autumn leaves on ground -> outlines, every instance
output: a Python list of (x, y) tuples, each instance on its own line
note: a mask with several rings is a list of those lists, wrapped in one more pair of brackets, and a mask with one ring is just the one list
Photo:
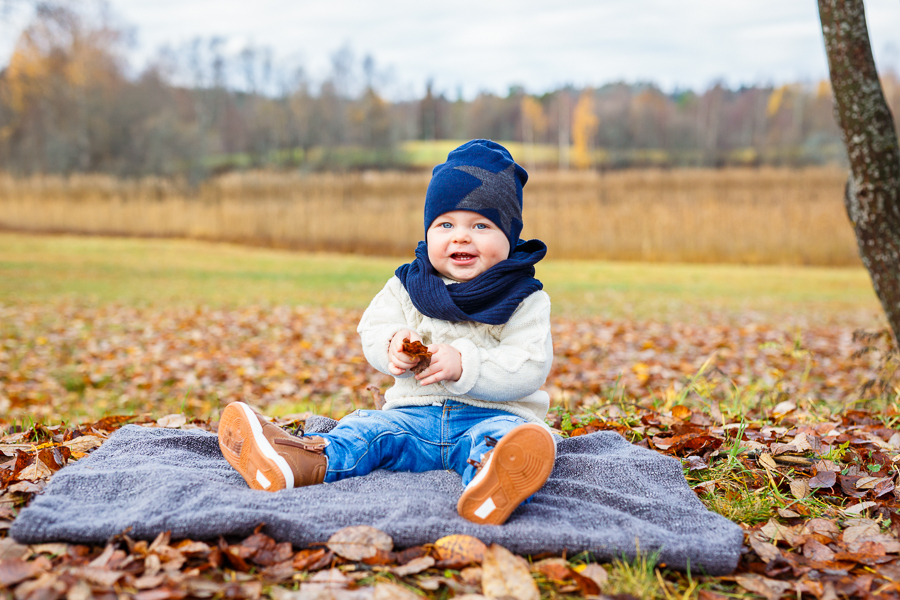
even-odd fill
[(296, 425), (312, 412), (336, 416), (375, 403), (368, 386), (386, 389), (390, 380), (366, 366), (355, 331), (361, 310), (390, 274), (395, 260), (307, 255), (180, 242), (1, 235), (0, 251), (0, 593), (18, 600), (134, 596), (144, 600), (192, 597), (271, 598), (561, 597), (714, 598), (747, 596), (773, 598), (900, 597), (900, 521), (895, 464), (900, 458), (900, 415), (894, 377), (898, 363), (884, 334), (877, 304), (862, 270), (621, 265), (548, 262), (539, 273), (554, 301), (554, 366), (546, 387), (555, 401), (549, 424), (569, 436), (614, 429), (632, 442), (681, 459), (687, 480), (706, 505), (745, 528), (745, 551), (736, 572), (724, 578), (677, 572), (655, 563), (652, 553), (599, 566), (588, 555), (519, 557), (469, 538), (448, 537), (422, 547), (397, 549), (384, 533), (365, 528), (343, 530), (313, 548), (295, 548), (257, 533), (244, 540), (133, 540), (124, 532), (102, 548), (63, 543), (23, 547), (5, 535), (11, 521), (57, 470), (93, 451), (126, 422), (148, 426), (215, 429), (221, 407), (235, 399), (245, 400), (283, 425)]

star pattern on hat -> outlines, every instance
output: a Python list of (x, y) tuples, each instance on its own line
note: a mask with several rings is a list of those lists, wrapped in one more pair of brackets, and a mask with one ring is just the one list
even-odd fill
[(516, 164), (512, 164), (501, 172), (495, 173), (479, 167), (468, 165), (453, 167), (481, 180), (482, 184), (468, 194), (457, 204), (456, 209), (468, 209), (476, 211), (493, 208), (499, 212), (504, 231), (508, 236), (513, 219), (522, 222), (522, 212), (518, 202), (515, 172)]

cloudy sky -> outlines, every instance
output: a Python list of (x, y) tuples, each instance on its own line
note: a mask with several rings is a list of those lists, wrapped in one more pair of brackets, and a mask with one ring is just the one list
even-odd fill
[[(278, 64), (302, 66), (314, 81), (327, 76), (332, 53), (347, 45), (359, 59), (371, 53), (383, 77), (386, 94), (396, 97), (420, 95), (427, 79), (453, 98), (460, 89), (467, 98), (482, 90), (505, 93), (512, 84), (537, 94), (563, 84), (598, 85), (615, 80), (656, 82), (668, 91), (680, 86), (703, 90), (718, 79), (732, 85), (817, 80), (828, 75), (814, 0), (555, 0), (459, 0), (437, 3), (414, 0), (167, 0), (109, 0), (109, 8), (119, 22), (133, 27), (136, 35), (130, 58), (136, 69), (158, 54), (160, 46), (183, 47), (191, 38), (225, 37), (227, 51), (235, 54), (248, 44), (271, 47)], [(900, 0), (868, 0), (866, 4), (871, 40), (879, 68), (900, 71)], [(0, 21), (0, 62), (6, 63), (18, 32), (27, 20), (26, 5), (18, 5)]]

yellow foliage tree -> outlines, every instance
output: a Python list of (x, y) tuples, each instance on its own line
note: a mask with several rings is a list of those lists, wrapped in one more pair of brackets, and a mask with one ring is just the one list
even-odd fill
[(531, 96), (523, 95), (521, 102), (521, 111), (523, 118), (523, 126), (525, 130), (523, 133), (524, 141), (530, 143), (534, 143), (535, 137), (543, 134), (546, 130), (548, 122), (541, 103)]
[(769, 97), (767, 105), (767, 115), (770, 117), (778, 113), (784, 101), (785, 95), (789, 88), (789, 85), (784, 85), (773, 90), (773, 91)]
[(0, 151), (4, 156), (13, 155), (24, 157), (23, 162), (43, 168), (52, 162), (55, 168), (88, 170), (99, 156), (110, 157), (115, 155), (107, 141), (114, 128), (110, 123), (110, 110), (118, 100), (117, 93), (126, 82), (120, 48), (125, 34), (103, 23), (92, 22), (74, 10), (63, 6), (40, 6), (32, 21), (17, 39), (5, 75), (0, 82), (0, 105), (5, 113), (6, 123), (0, 133), (0, 143), (11, 144)]
[(41, 98), (56, 100), (61, 89), (71, 90), (82, 90), (89, 87), (109, 87), (122, 79), (122, 65), (115, 48), (121, 41), (122, 33), (106, 27), (87, 27), (78, 15), (63, 8), (42, 10), (36, 19), (22, 32), (15, 45), (6, 73), (8, 100), (8, 106), (17, 112), (25, 111), (34, 102)]
[(531, 96), (523, 95), (520, 106), (522, 118), (522, 133), (526, 151), (525, 158), (529, 169), (535, 168), (535, 155), (534, 148), (535, 138), (541, 136), (547, 129), (548, 121), (541, 103)]
[(574, 110), (572, 124), (572, 137), (573, 141), (572, 162), (576, 168), (588, 168), (591, 164), (591, 139), (599, 128), (600, 120), (594, 113), (593, 102), (593, 90), (586, 88), (581, 94)]

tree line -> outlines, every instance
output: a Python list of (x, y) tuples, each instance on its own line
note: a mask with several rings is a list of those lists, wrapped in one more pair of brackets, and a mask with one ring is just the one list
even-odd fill
[[(178, 48), (164, 49), (141, 73), (132, 73), (127, 60), (128, 30), (78, 12), (70, 5), (41, 4), (17, 42), (8, 64), (0, 73), (0, 170), (17, 174), (103, 172), (119, 175), (185, 175), (196, 181), (214, 173), (237, 168), (401, 168), (411, 165), (407, 142), (414, 140), (457, 140), (484, 137), (555, 151), (530, 153), (532, 165), (566, 168), (609, 168), (645, 166), (805, 165), (847, 161), (834, 115), (830, 83), (750, 86), (733, 89), (718, 83), (703, 91), (683, 90), (666, 93), (652, 83), (610, 83), (594, 89), (565, 87), (535, 96), (514, 85), (505, 96), (484, 92), (471, 99), (450, 96), (428, 83), (422, 97), (391, 101), (385, 96), (385, 77), (370, 55), (358, 60), (347, 46), (333, 52), (328, 76), (316, 82), (299, 66), (278, 65), (266, 47), (247, 47), (237, 53), (228, 53), (223, 38), (197, 39)], [(900, 115), (900, 80), (890, 72), (881, 78), (888, 104)]]

